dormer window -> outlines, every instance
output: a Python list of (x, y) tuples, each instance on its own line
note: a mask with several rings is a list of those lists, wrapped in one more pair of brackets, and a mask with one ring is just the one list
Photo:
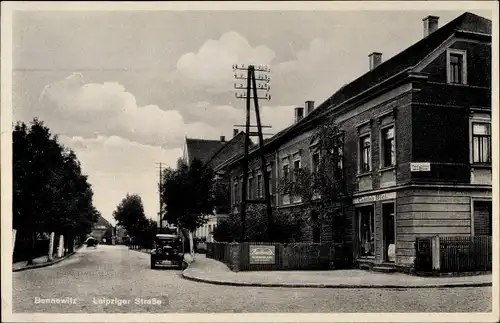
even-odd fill
[(467, 84), (467, 64), (466, 51), (453, 49), (448, 49), (447, 54), (447, 79), (448, 83), (453, 84)]

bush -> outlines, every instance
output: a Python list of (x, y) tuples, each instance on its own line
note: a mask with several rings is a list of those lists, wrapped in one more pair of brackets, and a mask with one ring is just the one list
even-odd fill
[[(304, 220), (300, 214), (292, 214), (273, 211), (273, 230), (270, 237), (268, 230), (268, 222), (266, 208), (261, 206), (252, 206), (248, 207), (246, 215), (246, 241), (273, 242), (289, 242), (300, 241), (302, 236), (302, 228), (304, 224)], [(214, 230), (214, 239), (219, 242), (241, 242), (241, 220), (239, 215), (233, 214), (226, 220), (221, 221)]]

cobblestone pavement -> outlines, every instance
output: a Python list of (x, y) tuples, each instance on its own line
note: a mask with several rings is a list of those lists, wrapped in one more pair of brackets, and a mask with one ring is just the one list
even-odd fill
[[(36, 312), (51, 313), (130, 313), (149, 312), (154, 313), (177, 312), (359, 312), (491, 312), (492, 287), (412, 289), (355, 289), (281, 288), (220, 286), (190, 281), (183, 279), (179, 270), (173, 269), (150, 270), (149, 265), (149, 255), (141, 252), (130, 250), (123, 246), (102, 246), (97, 249), (84, 249), (67, 260), (49, 267), (13, 273), (13, 313), (32, 313)], [(46, 299), (53, 301), (59, 300), (59, 304), (45, 304)]]

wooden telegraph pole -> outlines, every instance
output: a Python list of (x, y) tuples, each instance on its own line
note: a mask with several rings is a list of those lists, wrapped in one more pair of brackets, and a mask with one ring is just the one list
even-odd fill
[[(245, 149), (244, 147), (243, 173), (242, 194), (240, 208), (240, 213), (242, 226), (241, 235), (241, 240), (246, 242), (246, 209), (248, 204), (266, 204), (268, 227), (268, 233), (269, 239), (272, 235), (273, 219), (271, 201), (271, 197), (269, 189), (269, 180), (265, 155), (262, 128), (270, 128), (270, 126), (262, 126), (259, 105), (259, 99), (271, 100), (269, 83), (270, 79), (267, 73), (271, 72), (267, 66), (241, 65), (232, 65), (235, 72), (234, 76), (236, 80), (246, 80), (246, 88), (242, 83), (233, 85), (236, 90), (246, 90), (245, 92), (235, 93), (237, 99), (246, 99)], [(261, 170), (264, 182), (264, 191), (265, 195), (264, 199), (259, 199), (249, 200), (247, 191), (248, 183), (250, 136), (257, 136), (259, 140), (259, 144), (258, 153), (261, 159)], [(251, 104), (253, 98), (256, 122), (256, 125), (250, 125)], [(241, 70), (246, 71), (246, 75), (236, 73)], [(259, 91), (265, 91), (265, 95), (259, 97)], [(250, 131), (250, 128), (257, 128), (257, 131)], [(255, 74), (256, 71), (260, 73), (257, 77)]]

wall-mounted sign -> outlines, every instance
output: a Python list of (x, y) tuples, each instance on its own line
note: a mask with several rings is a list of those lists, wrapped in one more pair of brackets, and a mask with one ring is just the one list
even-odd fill
[(389, 193), (385, 193), (373, 195), (369, 195), (356, 198), (353, 199), (353, 204), (357, 204), (374, 202), (379, 201), (394, 199), (396, 198), (396, 194), (395, 192), (391, 192)]
[(269, 246), (265, 245), (250, 245), (249, 248), (249, 256), (250, 264), (275, 264), (275, 246), (273, 245)]
[(411, 172), (429, 172), (430, 170), (430, 163), (428, 162), (414, 162), (410, 163), (410, 168)]

